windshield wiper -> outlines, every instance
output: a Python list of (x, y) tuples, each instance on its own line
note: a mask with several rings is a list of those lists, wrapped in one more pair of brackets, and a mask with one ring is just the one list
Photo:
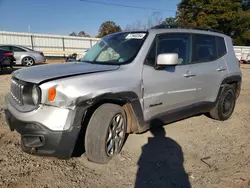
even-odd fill
[(94, 63), (94, 61), (87, 61), (83, 60), (80, 62), (85, 63), (95, 64)]
[(108, 62), (104, 62), (90, 61), (82, 61), (84, 64), (84, 62), (92, 64), (103, 65), (121, 65), (121, 63), (117, 62), (116, 63)]

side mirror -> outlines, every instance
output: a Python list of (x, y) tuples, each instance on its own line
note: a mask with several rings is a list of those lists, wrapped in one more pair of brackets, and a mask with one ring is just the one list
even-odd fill
[(157, 57), (157, 64), (158, 66), (171, 65), (175, 65), (179, 64), (178, 61), (178, 54), (174, 53), (166, 53), (164, 54), (159, 54)]

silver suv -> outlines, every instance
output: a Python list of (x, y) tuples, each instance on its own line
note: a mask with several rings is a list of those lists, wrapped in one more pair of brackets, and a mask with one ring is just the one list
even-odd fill
[(233, 47), (231, 38), (219, 32), (207, 29), (193, 29), (181, 27), (172, 27), (161, 25), (147, 31), (129, 32), (121, 32), (106, 36), (90, 49), (84, 57), (82, 62), (73, 62), (62, 64), (43, 65), (30, 68), (25, 68), (15, 71), (12, 76), (10, 93), (6, 97), (7, 108), (5, 112), (7, 121), (11, 130), (15, 130), (21, 134), (21, 146), (24, 151), (32, 154), (54, 156), (58, 158), (69, 159), (76, 150), (78, 143), (84, 143), (84, 149), (89, 160), (98, 163), (107, 163), (114, 156), (120, 152), (125, 141), (127, 133), (141, 133), (153, 126), (159, 126), (198, 114), (207, 114), (214, 119), (222, 121), (227, 120), (232, 114), (241, 89), (242, 74)]

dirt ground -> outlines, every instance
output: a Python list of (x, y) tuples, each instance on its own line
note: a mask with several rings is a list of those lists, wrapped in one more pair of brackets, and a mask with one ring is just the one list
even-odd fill
[(174, 187), (215, 188), (250, 188), (250, 128), (249, 124), (250, 120), (250, 65), (242, 65), (243, 79), (243, 84), (241, 94), (237, 102), (234, 114), (228, 121), (220, 122), (210, 119), (203, 115), (194, 117), (168, 125), (156, 133), (147, 133), (135, 135), (130, 135), (120, 155), (116, 157), (108, 165), (100, 165), (89, 162), (85, 156), (78, 158), (73, 158), (66, 161), (53, 158), (48, 158), (32, 156), (21, 151), (20, 146), (20, 137), (18, 133), (10, 131), (5, 121), (2, 110), (5, 108), (4, 98), (9, 88), (10, 75), (7, 73), (0, 74), (0, 187), (23, 188), (35, 188), (33, 187), (54, 188), (58, 187), (67, 188), (78, 187), (89, 188), (102, 188), (109, 187), (113, 188), (152, 187)]

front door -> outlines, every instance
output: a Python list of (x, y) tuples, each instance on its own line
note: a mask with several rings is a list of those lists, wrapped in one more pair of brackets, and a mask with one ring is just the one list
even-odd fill
[[(163, 114), (169, 111), (184, 108), (182, 107), (188, 106), (194, 103), (196, 99), (196, 95), (197, 89), (196, 84), (193, 78), (195, 77), (195, 73), (193, 70), (193, 66), (189, 64), (190, 56), (190, 34), (185, 34), (172, 33), (170, 34), (162, 34), (156, 37), (156, 41), (151, 48), (149, 53), (146, 59), (145, 64), (143, 68), (143, 80), (144, 94), (143, 98), (144, 112), (144, 117), (146, 121), (147, 121), (160, 114)], [(175, 66), (167, 66), (161, 70), (155, 70), (155, 64), (157, 55), (162, 53), (177, 53), (179, 57), (179, 64)]]

